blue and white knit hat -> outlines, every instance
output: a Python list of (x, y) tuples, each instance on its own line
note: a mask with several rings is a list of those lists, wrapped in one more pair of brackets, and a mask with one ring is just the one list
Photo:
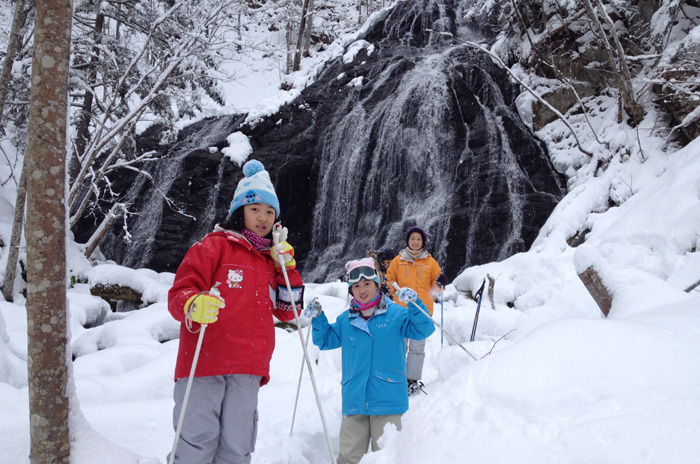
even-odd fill
[(256, 160), (250, 160), (244, 164), (243, 168), (244, 178), (240, 180), (234, 194), (229, 211), (230, 216), (235, 210), (247, 204), (258, 203), (264, 203), (270, 205), (276, 212), (276, 214), (279, 218), (280, 212), (279, 202), (269, 176), (262, 163)]

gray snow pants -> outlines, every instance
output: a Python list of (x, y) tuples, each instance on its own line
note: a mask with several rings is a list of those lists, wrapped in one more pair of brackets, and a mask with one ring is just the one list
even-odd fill
[[(223, 375), (225, 376), (194, 377), (174, 461), (179, 464), (248, 464), (251, 460), (251, 454), (254, 450), (257, 434), (257, 406), (261, 377), (249, 375)], [(174, 393), (173, 425), (176, 430), (188, 379), (182, 378), (175, 382)]]
[(413, 380), (420, 380), (422, 377), (422, 373), (425, 356), (425, 351), (426, 339), (420, 340), (406, 339), (408, 347), (406, 374), (407, 378)]

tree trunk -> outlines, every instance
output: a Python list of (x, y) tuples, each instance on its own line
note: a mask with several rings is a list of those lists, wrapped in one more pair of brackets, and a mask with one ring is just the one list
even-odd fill
[(314, 0), (309, 0), (308, 11), (305, 28), (304, 39), (303, 53), (303, 57), (308, 57), (309, 55), (310, 46), (312, 29), (313, 21), (313, 8)]
[(19, 42), (19, 32), (21, 25), (25, 4), (25, 0), (17, 0), (13, 17), (7, 51), (0, 76), (0, 134), (2, 131), (2, 117), (8, 89), (11, 78), (11, 71), (18, 48)]
[[(620, 74), (618, 73), (611, 47), (608, 41), (604, 30), (594, 10), (590, 0), (584, 0), (583, 2), (589, 17), (593, 23), (598, 34), (603, 44), (603, 47), (606, 53), (610, 69), (618, 82), (618, 88), (620, 92), (620, 98), (623, 98), (622, 85), (622, 80)], [(621, 124), (622, 120), (621, 113), (618, 113), (618, 118), (617, 122)]]
[(623, 101), (626, 112), (631, 116), (635, 126), (643, 120), (644, 116), (644, 109), (636, 100), (631, 76), (627, 64), (626, 56), (623, 48), (621, 44), (613, 23), (606, 11), (600, 0), (595, 0), (597, 7), (600, 12), (601, 16), (610, 29), (610, 33), (618, 56), (619, 66), (619, 72), (621, 76), (622, 85), (620, 90), (623, 94)]
[[(84, 153), (90, 139), (90, 124), (92, 120), (93, 92), (91, 88), (86, 88), (80, 113), (76, 124), (75, 149), (71, 156), (69, 174), (71, 181), (77, 178), (82, 167), (80, 161)], [(100, 59), (100, 50), (103, 26), (104, 24), (104, 15), (100, 13), (100, 2), (96, 4), (95, 23), (93, 31), (94, 41), (87, 73), (87, 85), (92, 86), (96, 79), (97, 75), (97, 69)]]
[(6, 301), (13, 301), (13, 290), (17, 272), (17, 264), (19, 253), (19, 249), (24, 222), (25, 205), (27, 192), (26, 167), (26, 161), (22, 168), (17, 193), (15, 205), (15, 210), (12, 229), (5, 275), (2, 292)]
[(292, 34), (293, 24), (291, 20), (287, 22), (287, 30), (285, 35), (287, 52), (286, 57), (286, 67), (285, 74), (289, 74), (292, 69), (293, 56), (292, 45)]
[(303, 42), (304, 34), (306, 23), (309, 4), (309, 0), (304, 0), (303, 2), (300, 22), (299, 24), (299, 28), (294, 56), (294, 60), (293, 64), (292, 71), (298, 71), (300, 68), (301, 57), (303, 46)]
[[(595, 0), (598, 7), (611, 32), (613, 39), (616, 43), (615, 51), (617, 52), (619, 64), (619, 70), (613, 52), (613, 47), (610, 43), (599, 19), (591, 3), (591, 0), (584, 0), (584, 6), (600, 37), (608, 57), (609, 65), (618, 82), (618, 88), (623, 107), (632, 118), (635, 124), (639, 123), (643, 118), (644, 114), (642, 107), (635, 101), (633, 87), (626, 63), (626, 59), (613, 25), (599, 1)], [(621, 113), (618, 116), (618, 122), (622, 122)]]
[(66, 272), (66, 222), (65, 199), (67, 108), (72, 18), (72, 0), (37, 0), (36, 17), (29, 114), (27, 154), (25, 160), (27, 167), (27, 283), (28, 385), (30, 424), (30, 460), (32, 464), (57, 463), (70, 464), (70, 448), (67, 337)]

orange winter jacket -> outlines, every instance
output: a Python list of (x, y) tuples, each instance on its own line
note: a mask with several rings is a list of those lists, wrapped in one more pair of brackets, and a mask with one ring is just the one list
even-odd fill
[(392, 261), (386, 273), (389, 289), (391, 290), (394, 301), (405, 307), (407, 306), (399, 301), (392, 283), (395, 282), (401, 287), (408, 287), (416, 291), (421, 300), (427, 307), (431, 315), (433, 314), (433, 293), (439, 293), (439, 288), (436, 283), (436, 279), (442, 271), (435, 259), (426, 251), (421, 257), (413, 261), (405, 251), (406, 250), (402, 250)]

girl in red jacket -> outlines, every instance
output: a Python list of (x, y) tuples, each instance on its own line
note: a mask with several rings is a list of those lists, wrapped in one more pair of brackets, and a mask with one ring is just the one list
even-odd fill
[(188, 401), (174, 462), (186, 464), (211, 463), (249, 463), (256, 440), (258, 389), (269, 381), (269, 365), (275, 342), (273, 315), (281, 321), (294, 320), (292, 297), (298, 312), (303, 306), (303, 283), (295, 265), (292, 248), (286, 241), (286, 229), (282, 229), (278, 250), (284, 262), (293, 292), (291, 297), (288, 293), (280, 266), (271, 253), (271, 232), (280, 212), (278, 199), (267, 172), (259, 161), (246, 162), (243, 168), (245, 176), (237, 186), (227, 219), (212, 232), (190, 248), (176, 273), (173, 286), (170, 290), (168, 308), (173, 317), (181, 322), (180, 341), (175, 371), (174, 406), (173, 420), (176, 428), (180, 414), (201, 324), (207, 324)]

